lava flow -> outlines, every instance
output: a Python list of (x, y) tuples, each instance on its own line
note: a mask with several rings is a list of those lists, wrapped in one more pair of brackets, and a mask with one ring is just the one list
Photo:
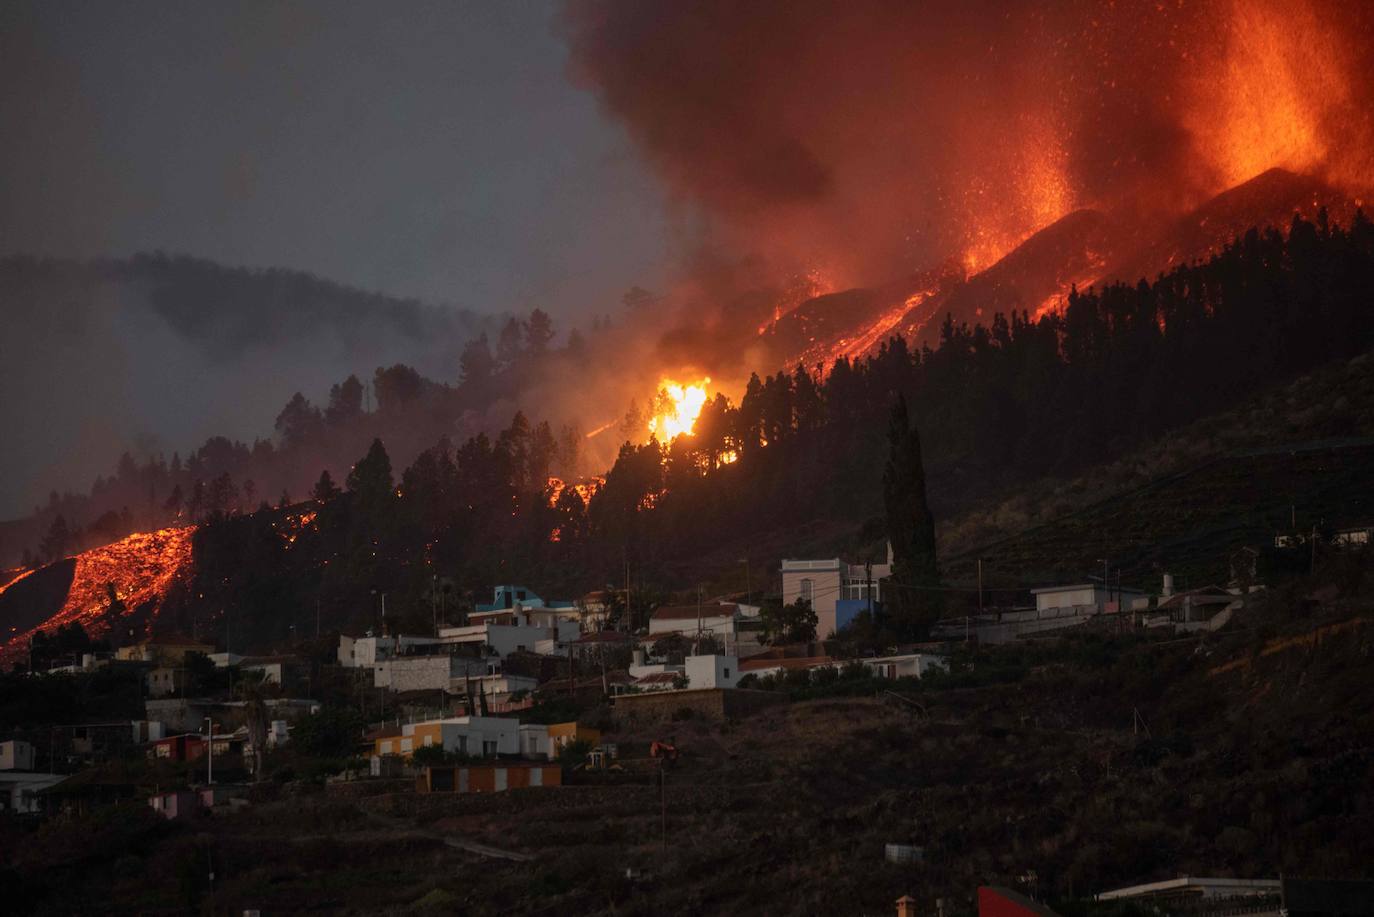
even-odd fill
[(149, 628), (173, 584), (189, 570), (195, 525), (130, 535), (117, 542), (77, 554), (73, 578), (64, 603), (59, 611), (37, 627), (16, 635), (2, 649), (11, 650), (24, 645), (36, 630), (50, 630), (78, 622), (93, 639), (106, 635), (114, 623), (110, 614), (110, 590), (112, 586), (125, 617), (151, 604), (151, 613), (142, 619)]

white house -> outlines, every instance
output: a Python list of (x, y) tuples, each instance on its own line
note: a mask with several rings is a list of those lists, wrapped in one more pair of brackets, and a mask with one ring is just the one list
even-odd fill
[(723, 639), (736, 634), (739, 606), (730, 602), (713, 605), (696, 605), (664, 606), (654, 610), (649, 623), (649, 635), (658, 636), (676, 633), (690, 638), (699, 633), (710, 635)]
[(886, 563), (868, 565), (848, 563), (839, 558), (810, 560), (784, 559), (781, 568), (783, 588), (782, 596), (784, 604), (792, 604), (800, 600), (806, 600), (817, 616), (817, 637), (827, 638), (845, 627), (862, 611), (882, 601), (881, 580), (891, 575), (892, 553), (889, 544)]
[[(207, 658), (214, 664), (216, 668), (226, 668), (240, 665), (243, 661), (245, 657), (241, 655), (229, 652), (219, 652), (209, 654)], [(349, 638), (343, 638), (350, 641), (354, 638)]]
[(468, 677), (481, 677), (499, 673), (499, 664), (490, 663), (483, 659), (446, 654), (440, 655), (427, 654), (412, 656), (401, 656), (377, 662), (373, 667), (374, 686), (396, 691), (444, 690), (449, 691)]
[(507, 621), (489, 621), (457, 627), (444, 628), (440, 630), (440, 642), (454, 644), (470, 644), (490, 646), (496, 654), (503, 657), (515, 652), (534, 652), (541, 641), (552, 640), (557, 645), (565, 645), (577, 640), (580, 635), (580, 624), (574, 620), (560, 620), (553, 626), (543, 626), (512, 618)]
[(0, 813), (7, 812), (22, 814), (41, 812), (41, 802), (37, 795), (41, 791), (66, 779), (70, 775), (61, 774), (35, 773), (16, 771), (0, 772)]
[(0, 771), (32, 771), (34, 764), (34, 749), (30, 743), (20, 740), (10, 740), (0, 743)]
[(520, 753), (527, 758), (554, 758), (554, 752), (550, 741), (548, 725), (538, 724), (520, 724), (519, 732)]
[(511, 701), (514, 695), (523, 692), (527, 694), (537, 688), (539, 682), (535, 677), (498, 673), (469, 678), (455, 679), (452, 693), (465, 694), (467, 685), (470, 681), (474, 697), (479, 695), (485, 696), (489, 704), (503, 704)]
[(371, 667), (377, 663), (401, 654), (408, 647), (433, 645), (443, 642), (440, 638), (408, 635), (376, 636), (370, 634), (363, 637), (356, 638), (341, 634), (338, 655), (339, 665), (346, 667)]
[(892, 679), (906, 677), (922, 678), (931, 668), (948, 672), (948, 661), (945, 657), (933, 654), (913, 653), (862, 659), (863, 664), (877, 676)]
[(686, 657), (684, 661), (685, 673), (688, 679), (688, 687), (693, 689), (708, 688), (735, 688), (741, 676), (738, 657), (726, 655), (699, 655)]
[(1050, 612), (1080, 614), (1108, 613), (1130, 608), (1138, 599), (1145, 599), (1145, 594), (1139, 590), (1093, 584), (1045, 587), (1031, 590), (1036, 600), (1036, 610), (1041, 613), (1041, 617), (1048, 617)]

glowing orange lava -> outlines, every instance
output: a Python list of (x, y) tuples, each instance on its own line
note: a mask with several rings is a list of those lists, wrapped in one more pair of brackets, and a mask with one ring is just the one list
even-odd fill
[(151, 602), (153, 611), (143, 619), (150, 626), (173, 584), (189, 572), (195, 526), (186, 526), (130, 535), (112, 544), (77, 554), (74, 575), (64, 604), (58, 612), (42, 624), (11, 639), (1, 649), (11, 653), (24, 646), (35, 629), (51, 630), (62, 625), (78, 623), (93, 637), (101, 637), (117, 622), (110, 620), (108, 587), (112, 584), (127, 616)]
[(1324, 172), (1348, 185), (1368, 182), (1368, 154), (1356, 137), (1344, 135), (1362, 122), (1349, 76), (1353, 71), (1346, 38), (1305, 4), (1278, 0), (1234, 0), (1221, 61), (1198, 81), (1199, 102), (1190, 125), (1199, 136), (1212, 140), (1206, 146), (1222, 184), (1232, 187), (1278, 165), (1295, 171)]

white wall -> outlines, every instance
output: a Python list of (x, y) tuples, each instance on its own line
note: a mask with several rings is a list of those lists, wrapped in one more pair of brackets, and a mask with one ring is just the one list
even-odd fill
[(689, 680), (688, 687), (692, 689), (707, 688), (735, 688), (740, 678), (739, 659), (733, 656), (717, 655), (688, 656), (684, 661), (686, 674)]
[[(672, 633), (678, 633), (689, 637), (697, 633), (699, 620), (694, 618), (650, 619), (649, 635), (662, 635)], [(711, 614), (709, 606), (703, 609), (700, 625), (703, 632), (722, 638), (735, 633), (735, 620), (733, 615), (720, 616)]]
[(463, 751), (468, 754), (476, 756), (487, 754), (488, 743), (495, 743), (496, 754), (520, 754), (519, 723), (514, 719), (475, 716), (443, 721), (442, 730), (444, 750), (448, 752)]
[(34, 750), (30, 743), (20, 740), (10, 740), (0, 744), (0, 770), (15, 770), (28, 771), (33, 769), (34, 763)]
[(948, 661), (943, 657), (932, 654), (905, 654), (900, 656), (880, 657), (862, 660), (866, 666), (878, 676), (895, 678), (910, 677), (920, 678), (933, 668), (948, 671)]
[(555, 756), (550, 740), (547, 725), (526, 724), (519, 727), (520, 745), (520, 753), (528, 758), (542, 757), (550, 760)]

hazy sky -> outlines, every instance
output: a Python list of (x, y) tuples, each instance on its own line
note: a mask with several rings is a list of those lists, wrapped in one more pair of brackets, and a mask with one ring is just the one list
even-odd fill
[(617, 308), (620, 294), (633, 283), (652, 287), (662, 276), (665, 240), (662, 199), (618, 127), (600, 115), (594, 98), (566, 80), (564, 43), (555, 32), (552, 2), (404, 3), (13, 2), (0, 7), (0, 252), (113, 257), (151, 249), (184, 252), (233, 264), (298, 268), (362, 287), (492, 311), (543, 306), (568, 319)]

